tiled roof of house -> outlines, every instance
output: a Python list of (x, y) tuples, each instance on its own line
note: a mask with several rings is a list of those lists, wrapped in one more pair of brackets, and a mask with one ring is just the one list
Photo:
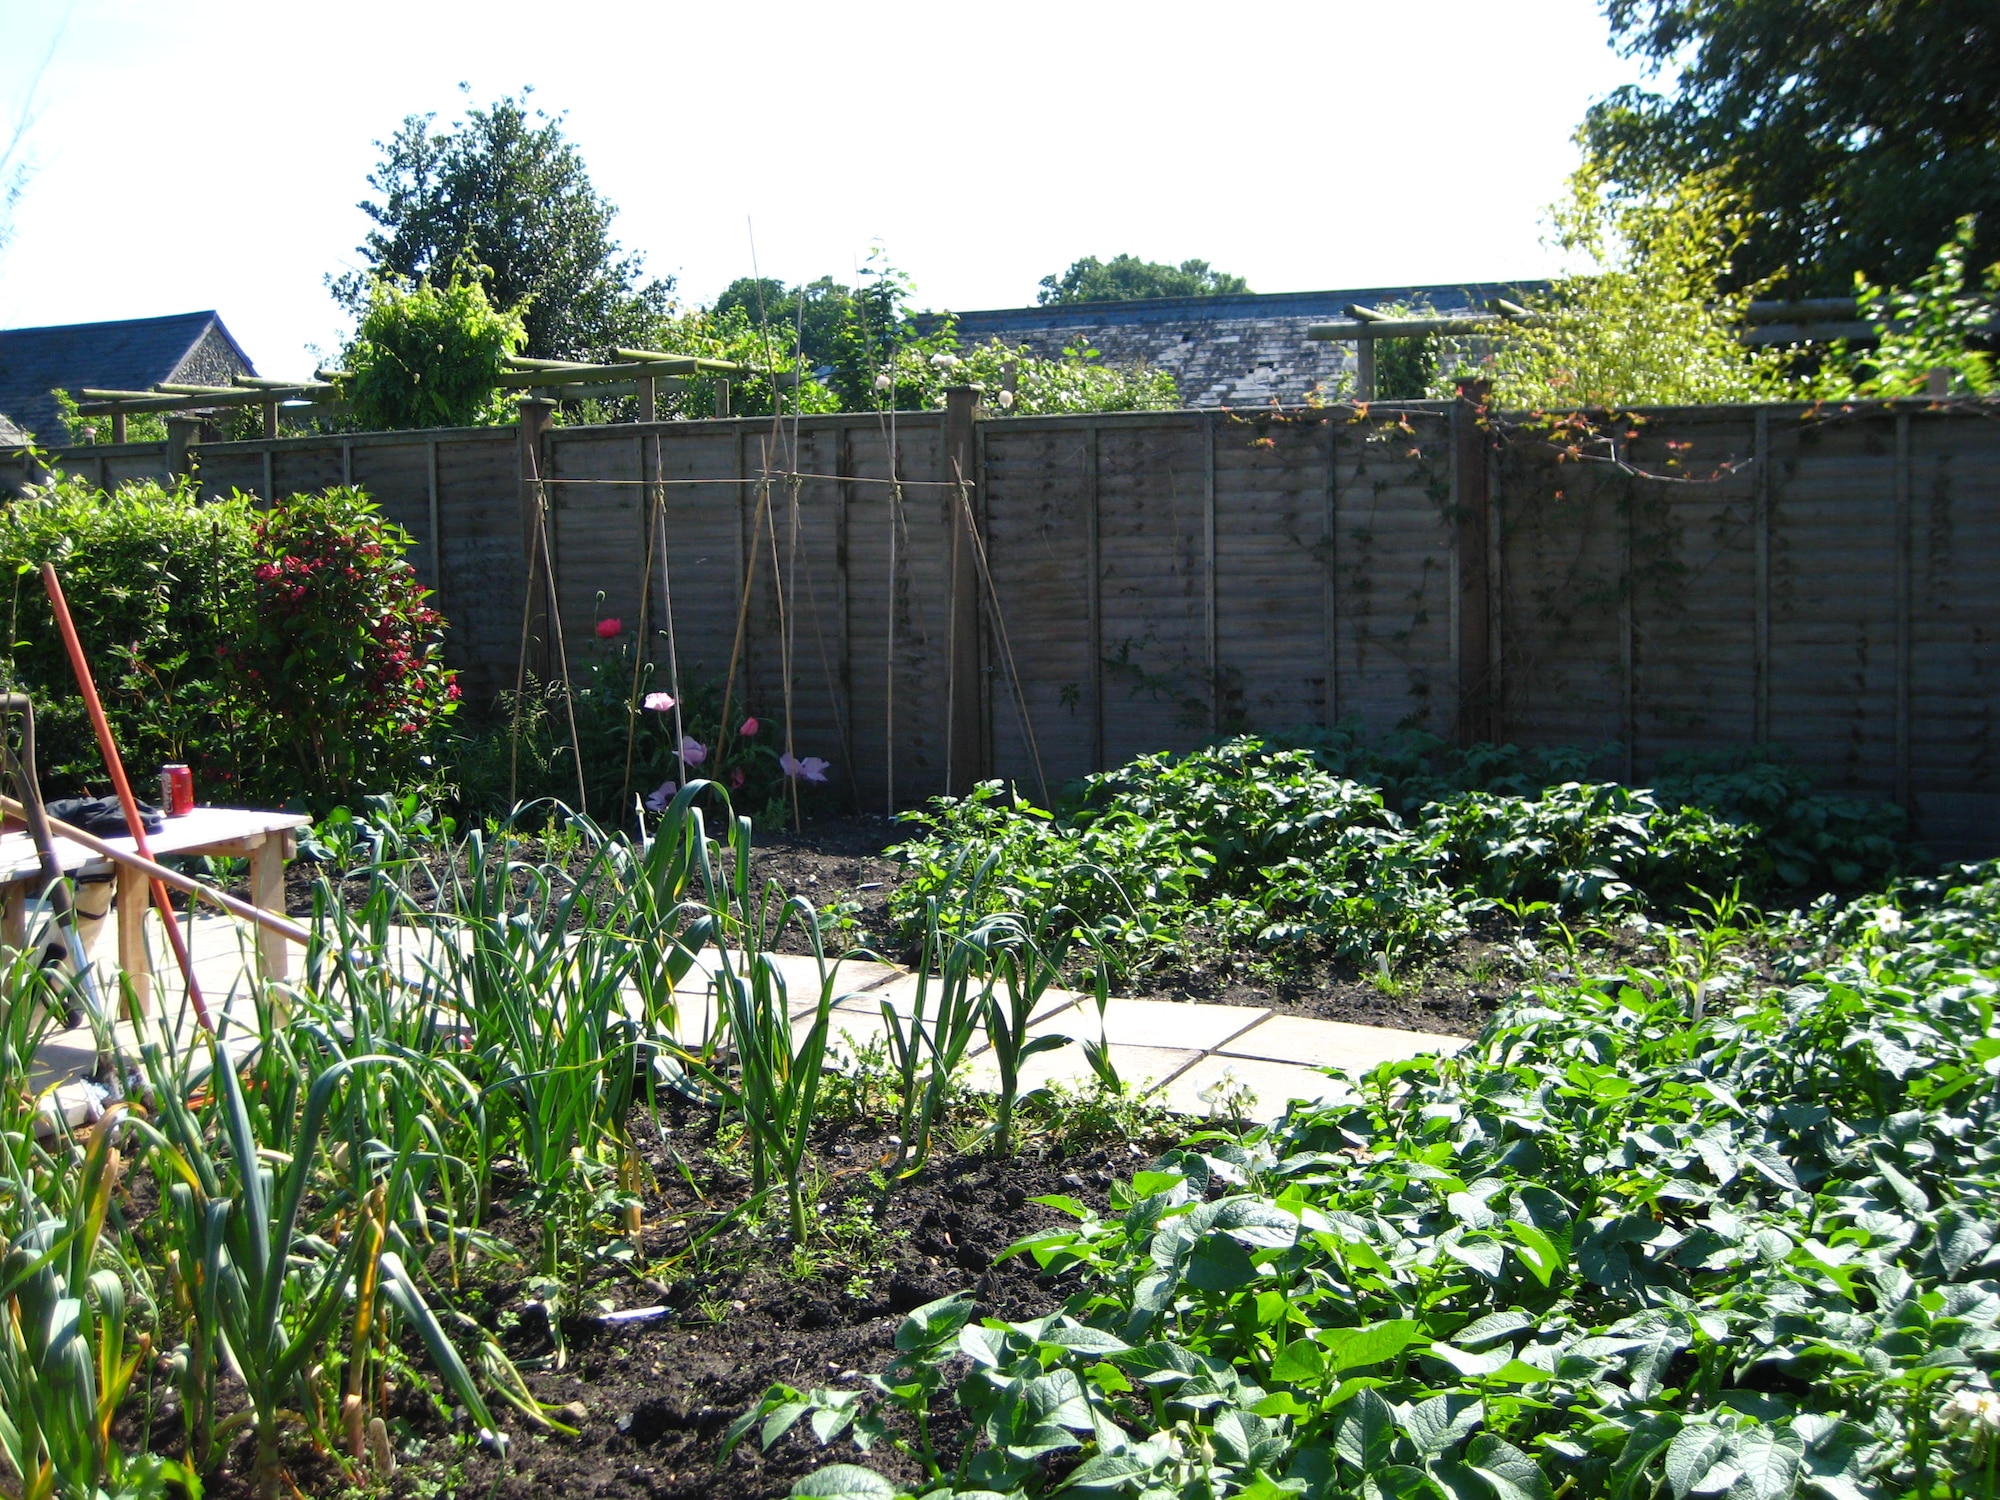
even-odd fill
[(228, 364), (240, 364), (240, 373), (254, 373), (254, 367), (212, 309), (152, 318), (0, 330), (0, 410), (45, 445), (66, 440), (52, 390), (88, 388), (143, 390), (158, 382), (174, 380), (203, 344), (219, 341)]

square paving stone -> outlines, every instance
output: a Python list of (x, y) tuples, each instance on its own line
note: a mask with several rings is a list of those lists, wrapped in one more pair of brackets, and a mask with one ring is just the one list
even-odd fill
[[(1178, 1072), (1201, 1054), (1190, 1049), (1112, 1044), (1107, 1053), (1122, 1082), (1135, 1091), (1144, 1092)], [(1022, 1066), (1018, 1089), (1023, 1094), (1053, 1082), (1087, 1086), (1095, 1079), (1080, 1043), (1072, 1044), (1033, 1055)], [(990, 1048), (973, 1057), (966, 1079), (967, 1086), (989, 1093), (999, 1090), (999, 1069)]]
[(1270, 1015), (1248, 1031), (1224, 1043), (1216, 1050), (1230, 1057), (1262, 1059), (1318, 1067), (1340, 1067), (1360, 1074), (1383, 1062), (1428, 1054), (1455, 1052), (1469, 1043), (1460, 1037), (1284, 1015)]
[(1281, 1117), (1292, 1099), (1319, 1102), (1354, 1097), (1354, 1091), (1346, 1084), (1312, 1068), (1292, 1063), (1211, 1053), (1167, 1084), (1162, 1097), (1165, 1106), (1174, 1112), (1201, 1117), (1211, 1116), (1220, 1101), (1200, 1097), (1226, 1080), (1225, 1088), (1244, 1087), (1256, 1096), (1247, 1117), (1264, 1123)]
[[(1216, 1048), (1243, 1029), (1254, 1025), (1269, 1012), (1259, 1008), (1197, 1003), (1112, 998), (1103, 1017), (1103, 1038), (1113, 1045), (1177, 1049), (1199, 1053)], [(1079, 997), (1079, 1003), (1031, 1027), (1031, 1032), (1058, 1031), (1076, 1038), (1099, 1039), (1099, 1019), (1094, 998)]]

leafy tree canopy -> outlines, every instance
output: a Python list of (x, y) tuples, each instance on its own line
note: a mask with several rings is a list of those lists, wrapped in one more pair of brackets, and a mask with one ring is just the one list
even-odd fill
[(1494, 399), (1504, 407), (1548, 410), (1771, 400), (1791, 395), (1784, 351), (1746, 348), (1738, 338), (1744, 308), (1757, 288), (1726, 289), (1750, 223), (1742, 204), (1714, 174), (1694, 177), (1657, 193), (1621, 194), (1608, 186), (1598, 169), (1588, 165), (1571, 178), (1569, 197), (1552, 208), (1552, 239), (1580, 268), (1555, 278), (1548, 291), (1527, 298), (1534, 319), (1506, 330), (1480, 359), (1476, 340), (1443, 340), (1457, 358), (1440, 360), (1431, 375), (1436, 395), (1446, 395), (1469, 357), (1493, 382)]
[(1740, 285), (1781, 273), (1787, 294), (1845, 294), (1859, 271), (1878, 281), (1907, 283), (1924, 272), (1962, 214), (1982, 214), (1977, 261), (2000, 255), (2000, 8), (1990, 0), (1605, 0), (1612, 33), (1625, 51), (1671, 71), (1672, 86), (1660, 91), (1628, 84), (1591, 109), (1580, 133), (1587, 149), (1627, 191), (1658, 191), (1698, 173), (1720, 171), (1747, 200), (1753, 225), (1734, 267)]
[(834, 364), (838, 331), (847, 314), (850, 292), (827, 275), (811, 282), (788, 288), (779, 279), (742, 277), (731, 283), (719, 296), (710, 310), (720, 316), (738, 309), (755, 329), (769, 328), (774, 348), (789, 354), (795, 343), (809, 371)]
[(1837, 342), (1809, 387), (1812, 394), (1837, 399), (1853, 395), (1909, 396), (1926, 392), (1934, 375), (1942, 371), (1950, 394), (1989, 394), (2000, 388), (1993, 355), (1981, 345), (1991, 340), (1988, 308), (2000, 300), (2000, 262), (1984, 268), (1976, 286), (1969, 261), (1976, 231), (1972, 217), (1960, 219), (1951, 238), (1937, 248), (1931, 266), (1908, 288), (1883, 288), (1857, 275), (1857, 299), (1862, 315), (1879, 329), (1873, 348), (1856, 350)]
[(1178, 266), (1141, 260), (1128, 254), (1119, 254), (1107, 263), (1092, 255), (1075, 261), (1064, 273), (1042, 277), (1037, 301), (1043, 305), (1101, 301), (1128, 301), (1167, 297), (1239, 294), (1251, 291), (1245, 278), (1214, 270), (1204, 259), (1187, 259)]
[(672, 280), (644, 279), (640, 256), (625, 253), (608, 231), (616, 209), (594, 189), (580, 154), (563, 135), (561, 118), (530, 110), (524, 100), (505, 96), (489, 108), (470, 107), (456, 128), (437, 132), (433, 115), (409, 116), (388, 143), (369, 182), (380, 196), (358, 205), (377, 224), (360, 248), (371, 269), (329, 279), (337, 299), (358, 315), (366, 310), (377, 278), (449, 280), (453, 267), (468, 256), (490, 269), (485, 295), (497, 307), (519, 310), (525, 323), (527, 354), (547, 358), (595, 356), (618, 344), (637, 344), (668, 310)]

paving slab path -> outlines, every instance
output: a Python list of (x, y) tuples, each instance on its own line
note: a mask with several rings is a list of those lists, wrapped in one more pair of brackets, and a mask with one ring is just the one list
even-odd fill
[[(1113, 997), (1100, 1015), (1094, 996), (1052, 988), (1030, 1018), (1030, 1036), (1067, 1036), (1071, 1044), (1035, 1054), (1022, 1065), (1022, 1091), (1058, 1082), (1086, 1085), (1092, 1076), (1081, 1042), (1103, 1042), (1120, 1079), (1180, 1115), (1213, 1116), (1226, 1101), (1234, 1114), (1261, 1121), (1274, 1120), (1294, 1101), (1314, 1102), (1342, 1097), (1348, 1087), (1323, 1069), (1359, 1074), (1387, 1061), (1456, 1051), (1468, 1043), (1460, 1037), (1294, 1016), (1256, 1007)], [(203, 915), (193, 919), (191, 950), (209, 1009), (224, 1031), (255, 1034), (255, 943), (233, 918)], [(913, 1008), (919, 978), (905, 969), (873, 961), (847, 960), (837, 965), (832, 1029), (835, 1046), (847, 1056), (885, 1033), (884, 1004), (907, 1017)], [(45, 1111), (81, 1125), (102, 1109), (106, 1094), (90, 1080), (99, 1057), (96, 1036), (86, 1027), (50, 1036), (38, 1053), (33, 1079)], [(143, 1022), (120, 1021), (111, 1038), (123, 1066), (132, 1067), (146, 1038), (183, 1049), (199, 1037), (177, 972), (156, 969), (154, 1013)], [(793, 1016), (811, 1012), (818, 1003), (821, 977), (809, 955), (773, 955)], [(685, 987), (680, 1024), (691, 1040), (714, 1027), (713, 985)], [(997, 1089), (999, 1069), (982, 1037), (968, 1057), (971, 1087)], [(398, 948), (403, 963), (411, 963), (425, 936), (412, 928)], [(153, 932), (152, 951), (166, 952), (164, 932)], [(116, 994), (116, 974), (103, 972), (107, 994)], [(701, 961), (712, 972), (718, 960), (710, 952)]]

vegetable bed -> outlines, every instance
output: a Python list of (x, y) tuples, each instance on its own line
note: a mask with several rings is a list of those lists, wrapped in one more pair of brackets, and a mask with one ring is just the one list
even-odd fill
[[(1000, 1322), (959, 1297), (920, 1312), (876, 1394), (774, 1389), (744, 1429), (772, 1441), (809, 1418), (818, 1437), (910, 1448), (882, 1419), (907, 1409), (965, 1440), (951, 1466), (929, 1457), (936, 1492), (1044, 1495), (1349, 1495), (1474, 1500), (1727, 1494), (1732, 1500), (1993, 1494), (2000, 1420), (1991, 1374), (2000, 1357), (2000, 1149), (1993, 1136), (2000, 1040), (1993, 1007), (2000, 964), (2000, 872), (1986, 866), (1822, 921), (1830, 963), (1718, 1013), (1701, 1016), (1699, 995), (1609, 974), (1566, 988), (1531, 986), (1465, 1056), (1383, 1066), (1347, 1102), (1294, 1114), (1269, 1131), (1201, 1134), (1114, 1189), (1109, 1211), (1052, 1196), (1077, 1224), (1029, 1236), (1019, 1248), (1074, 1288), (1042, 1319)], [(797, 1494), (890, 1495), (899, 1488), (839, 1464)]]

